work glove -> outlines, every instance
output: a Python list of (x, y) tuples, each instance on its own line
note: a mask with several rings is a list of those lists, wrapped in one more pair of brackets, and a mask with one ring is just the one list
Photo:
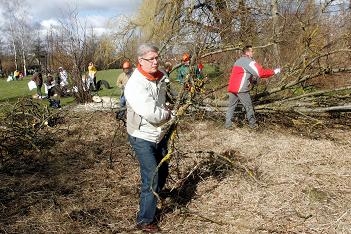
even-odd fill
[(277, 74), (281, 72), (281, 68), (276, 68), (275, 70), (274, 68), (274, 73)]
[(170, 121), (173, 121), (177, 116), (177, 114), (175, 110), (172, 110), (170, 113)]
[(168, 110), (168, 115), (169, 113), (168, 117), (168, 121), (170, 121), (176, 118), (176, 111), (174, 110)]

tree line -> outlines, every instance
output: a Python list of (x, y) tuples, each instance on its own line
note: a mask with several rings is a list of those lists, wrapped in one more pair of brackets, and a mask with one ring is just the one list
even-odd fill
[[(256, 59), (266, 66), (282, 66), (283, 72), (280, 78), (262, 84), (258, 98), (282, 91), (289, 93), (297, 87), (306, 87), (313, 83), (326, 83), (330, 86), (347, 83), (339, 81), (347, 79), (342, 74), (350, 71), (349, 62), (351, 49), (350, 20), (351, 1), (324, 0), (319, 1), (311, 0), (286, 1), (274, 0), (253, 1), (243, 0), (143, 0), (136, 14), (125, 19), (122, 25), (120, 20), (110, 19), (110, 32), (98, 36), (93, 28), (80, 20), (78, 11), (74, 8), (68, 8), (63, 12), (58, 25), (53, 25), (46, 32), (40, 31), (38, 24), (29, 24), (26, 3), (19, 0), (13, 1), (2, 1), (6, 21), (2, 30), (7, 35), (5, 40), (1, 42), (1, 59), (2, 69), (8, 71), (21, 67), (25, 70), (28, 65), (39, 64), (49, 71), (54, 70), (59, 66), (67, 68), (73, 77), (80, 77), (88, 62), (93, 60), (100, 69), (118, 67), (125, 58), (134, 61), (137, 43), (148, 41), (158, 44), (161, 49), (161, 54), (164, 60), (177, 64), (180, 60), (180, 53), (189, 52), (193, 57), (193, 64), (199, 62), (215, 64), (219, 70), (219, 83), (226, 81), (233, 62), (240, 54), (240, 49), (247, 44), (253, 45), (256, 51)], [(329, 79), (332, 74), (337, 80)]]

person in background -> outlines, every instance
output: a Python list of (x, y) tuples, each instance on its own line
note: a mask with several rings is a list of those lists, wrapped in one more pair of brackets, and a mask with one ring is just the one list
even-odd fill
[(14, 76), (15, 80), (19, 80), (20, 73), (21, 72), (16, 69), (14, 72)]
[(191, 57), (190, 54), (186, 53), (184, 53), (181, 61), (182, 65), (178, 68), (177, 81), (182, 84), (184, 83), (184, 78), (185, 80), (186, 76), (189, 72), (190, 61)]
[(119, 75), (117, 79), (116, 84), (121, 90), (120, 101), (120, 108), (125, 107), (126, 103), (126, 101), (124, 95), (124, 90), (125, 86), (131, 75), (133, 71), (131, 63), (129, 61), (125, 61), (122, 66), (123, 72)]
[(171, 72), (173, 68), (173, 66), (171, 62), (165, 62), (164, 67), (164, 71), (165, 71), (167, 76), (169, 77)]
[(197, 68), (195, 72), (196, 78), (198, 79), (202, 79), (204, 78), (203, 74), (203, 70), (204, 66), (200, 61), (197, 66)]
[(22, 72), (20, 70), (19, 79), (19, 80), (23, 80), (24, 76)]
[(61, 87), (62, 88), (67, 86), (68, 84), (68, 76), (67, 71), (62, 68), (64, 67), (59, 67), (58, 72), (59, 70), (59, 83)]
[(268, 78), (272, 76), (281, 72), (281, 68), (277, 68), (273, 70), (269, 69), (265, 69), (253, 59), (254, 52), (251, 45), (247, 45), (242, 49), (243, 54), (239, 59), (235, 61), (234, 65), (232, 68), (229, 80), (228, 89), (229, 99), (228, 108), (226, 113), (225, 128), (231, 128), (233, 123), (232, 122), (232, 118), (239, 100), (244, 107), (246, 112), (246, 116), (250, 127), (253, 128), (257, 128), (258, 126), (256, 120), (251, 98), (249, 92), (249, 85), (256, 77), (261, 78)]
[(13, 77), (13, 73), (9, 74), (9, 75), (7, 79), (7, 82), (13, 81), (15, 78)]
[(53, 92), (53, 90), (54, 86), (55, 88), (56, 83), (54, 77), (50, 74), (52, 73), (48, 73), (47, 76), (47, 78), (45, 83), (47, 91), (47, 98), (49, 98), (49, 100), (54, 93)]
[(87, 87), (89, 90), (91, 84), (92, 86), (92, 90), (96, 90), (96, 76), (97, 70), (93, 62), (90, 62), (88, 66), (88, 79), (86, 85), (87, 83)]
[(122, 66), (123, 71), (117, 78), (116, 85), (121, 89), (120, 93), (120, 97), (119, 104), (120, 109), (117, 113), (117, 119), (124, 120), (125, 113), (126, 107), (126, 100), (124, 94), (124, 92), (125, 86), (131, 75), (133, 71), (133, 69), (131, 64), (129, 61), (125, 61)]
[(140, 206), (137, 218), (137, 228), (145, 232), (154, 233), (160, 230), (157, 225), (156, 212), (157, 198), (154, 193), (159, 193), (165, 185), (168, 174), (168, 163), (164, 161), (159, 168), (157, 167), (161, 160), (167, 153), (168, 130), (160, 127), (171, 118), (171, 112), (166, 106), (166, 82), (167, 76), (158, 69), (159, 65), (159, 59), (158, 48), (151, 44), (142, 44), (138, 46), (137, 54), (138, 64), (128, 81), (125, 87), (124, 92), (127, 103), (127, 129), (129, 141), (139, 162), (141, 177), (141, 183)]
[(164, 80), (166, 81), (167, 92), (167, 96), (166, 101), (168, 104), (174, 104), (177, 94), (175, 91), (176, 90), (172, 90), (171, 85), (170, 78), (170, 74), (173, 68), (173, 66), (171, 62), (165, 62), (163, 67), (163, 71), (164, 71), (168, 78), (168, 79)]
[(31, 79), (33, 81), (36, 83), (37, 89), (36, 87), (38, 98), (40, 99), (42, 98), (42, 94), (41, 89), (43, 84), (43, 80), (42, 73), (40, 71), (36, 71), (33, 75)]

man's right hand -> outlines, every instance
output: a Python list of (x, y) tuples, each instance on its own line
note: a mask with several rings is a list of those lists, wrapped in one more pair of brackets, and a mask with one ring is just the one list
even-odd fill
[(281, 72), (281, 68), (276, 68), (275, 70), (274, 68), (274, 73), (277, 74)]

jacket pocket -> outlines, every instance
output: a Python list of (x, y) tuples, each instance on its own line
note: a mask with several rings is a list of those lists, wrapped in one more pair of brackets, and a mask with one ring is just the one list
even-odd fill
[(130, 134), (137, 130), (139, 130), (141, 123), (142, 119), (140, 115), (136, 114), (132, 109), (133, 108), (129, 108), (131, 107), (127, 108), (127, 130)]

